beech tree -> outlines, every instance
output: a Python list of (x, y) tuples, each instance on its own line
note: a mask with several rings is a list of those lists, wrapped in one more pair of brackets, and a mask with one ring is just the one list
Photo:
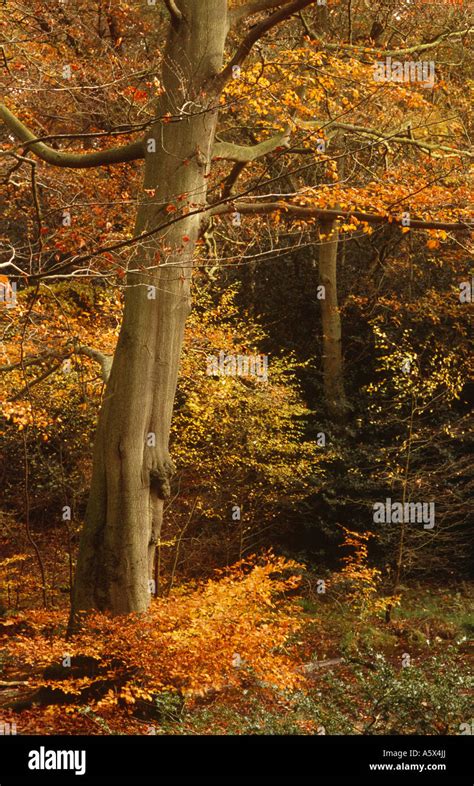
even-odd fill
[[(144, 159), (143, 194), (136, 217), (134, 238), (111, 245), (106, 249), (130, 248), (122, 326), (109, 375), (108, 362), (101, 358), (107, 384), (95, 438), (91, 487), (78, 556), (73, 596), (72, 621), (90, 609), (107, 610), (119, 615), (148, 609), (156, 545), (160, 535), (164, 502), (168, 498), (174, 469), (168, 445), (185, 321), (191, 306), (191, 276), (196, 246), (211, 216), (277, 215), (303, 221), (320, 220), (337, 233), (336, 221), (349, 220), (368, 227), (390, 221), (402, 224), (393, 214), (343, 207), (322, 207), (306, 197), (298, 202), (272, 196), (254, 201), (232, 191), (242, 169), (280, 150), (291, 150), (294, 127), (312, 138), (321, 126), (330, 126), (331, 134), (352, 134), (373, 141), (385, 138), (374, 129), (336, 121), (300, 119), (292, 111), (287, 128), (248, 147), (220, 140), (216, 132), (223, 93), (257, 43), (272, 30), (314, 4), (317, 0), (258, 0), (232, 6), (225, 0), (164, 0), (170, 19), (163, 53), (160, 94), (154, 106), (154, 118), (139, 138), (127, 145), (84, 153), (62, 152), (42, 141), (6, 106), (0, 106), (0, 117), (26, 150), (53, 166), (79, 169), (99, 167)], [(331, 357), (326, 358), (326, 387), (336, 409), (342, 394), (340, 324), (332, 318), (337, 312), (335, 277), (337, 242), (336, 238), (322, 246), (321, 271), (324, 283), (334, 282), (325, 310)], [(390, 142), (430, 152), (471, 157), (468, 151), (391, 132)], [(411, 229), (466, 231), (466, 221), (449, 216), (444, 220), (411, 218)], [(220, 198), (209, 200), (208, 185), (214, 161), (233, 164)], [(69, 266), (60, 262), (48, 273), (58, 275)], [(89, 253), (75, 255), (75, 265), (89, 260)], [(465, 34), (465, 29), (446, 33), (440, 40)], [(29, 276), (32, 284), (41, 280), (41, 273)]]
[[(214, 149), (220, 94), (228, 79), (249, 53), (254, 43), (266, 32), (315, 0), (300, 0), (290, 3), (256, 2), (229, 12), (227, 0), (166, 0), (171, 19), (163, 59), (162, 80), (163, 92), (156, 105), (157, 122), (148, 130), (145, 139), (121, 148), (83, 155), (60, 153), (41, 142), (32, 143), (31, 151), (52, 165), (79, 168), (110, 164), (144, 158), (144, 198), (136, 217), (136, 234), (140, 239), (130, 263), (143, 270), (128, 273), (122, 326), (95, 437), (92, 484), (77, 562), (72, 614), (95, 608), (120, 613), (146, 611), (150, 597), (149, 584), (161, 525), (164, 501), (169, 495), (173, 464), (169, 455), (168, 443), (184, 326), (190, 307), (190, 282), (193, 255), (206, 205), (207, 180), (213, 154), (223, 158), (247, 155), (241, 150)], [(283, 7), (251, 31), (225, 66), (224, 53), (227, 36), (233, 25), (256, 13), (279, 6)], [(32, 142), (35, 136), (3, 106), (2, 118), (22, 142)], [(266, 154), (279, 140), (249, 153), (250, 157)], [(177, 198), (181, 201), (179, 221), (167, 222), (165, 217), (177, 210)]]

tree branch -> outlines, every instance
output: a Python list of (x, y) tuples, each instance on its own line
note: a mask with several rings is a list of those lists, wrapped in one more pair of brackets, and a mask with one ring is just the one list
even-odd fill
[(32, 357), (9, 364), (0, 367), (0, 372), (8, 372), (17, 368), (25, 367), (31, 365), (40, 365), (50, 358), (58, 358), (63, 359), (67, 357), (67, 354), (50, 351), (46, 351), (37, 356)]
[(382, 141), (393, 142), (399, 144), (407, 144), (435, 153), (438, 151), (446, 152), (456, 156), (465, 156), (470, 158), (474, 158), (474, 153), (468, 150), (464, 150), (434, 143), (427, 142), (406, 136), (396, 135), (385, 135), (373, 130), (357, 126), (353, 126), (349, 124), (339, 123), (334, 125), (341, 129), (363, 134), (371, 137), (378, 138)]
[(38, 141), (32, 132), (4, 105), (0, 103), (0, 117), (12, 133), (40, 159), (54, 166), (73, 168), (88, 168), (132, 161), (144, 158), (145, 154), (142, 140), (122, 146), (84, 154), (71, 153), (58, 151), (48, 145)]
[[(402, 218), (397, 216), (362, 212), (357, 210), (323, 209), (316, 207), (295, 205), (282, 201), (273, 202), (241, 203), (236, 201), (230, 204), (217, 206), (209, 210), (210, 215), (222, 215), (237, 212), (243, 214), (255, 214), (260, 215), (281, 212), (282, 216), (286, 215), (290, 218), (311, 218), (335, 220), (339, 218), (348, 220), (352, 217), (369, 224), (378, 224), (391, 223), (395, 225), (402, 225)], [(427, 221), (419, 219), (410, 219), (410, 228), (417, 229), (442, 229), (454, 231), (473, 231), (473, 225), (463, 221), (446, 223), (434, 221)]]
[(62, 361), (59, 363), (55, 364), (44, 371), (44, 372), (34, 379), (27, 382), (27, 384), (22, 388), (14, 395), (10, 399), (11, 403), (23, 397), (24, 394), (29, 392), (30, 388), (37, 384), (38, 384), (57, 371), (62, 365)]
[(257, 13), (287, 4), (292, 0), (256, 0), (245, 5), (232, 9), (230, 13), (231, 26), (235, 25), (239, 21)]
[[(6, 372), (21, 367), (25, 367), (29, 365), (37, 365), (42, 364), (45, 360), (50, 358), (59, 359), (59, 363), (56, 363), (50, 366), (36, 378), (32, 380), (9, 400), (14, 401), (20, 398), (33, 386), (43, 381), (49, 376), (57, 371), (62, 365), (65, 360), (71, 356), (72, 351), (56, 352), (52, 352), (48, 351), (38, 356), (0, 367), (0, 372)], [(113, 355), (107, 355), (95, 349), (81, 345), (76, 338), (73, 342), (75, 354), (88, 356), (99, 364), (101, 368), (101, 376), (104, 382), (107, 382), (110, 375), (113, 359)]]
[(240, 175), (247, 165), (244, 161), (235, 163), (226, 179), (223, 184), (222, 193), (222, 199), (228, 199), (232, 192), (232, 190)]
[(182, 21), (183, 15), (181, 11), (177, 6), (175, 0), (164, 0), (166, 6), (171, 16), (174, 23), (178, 23)]
[(290, 129), (286, 129), (283, 133), (274, 136), (260, 143), (249, 146), (243, 146), (227, 142), (217, 142), (214, 146), (212, 154), (212, 159), (222, 159), (232, 161), (239, 163), (249, 163), (274, 151), (280, 148), (288, 148), (290, 141)]
[(108, 382), (113, 361), (113, 355), (107, 355), (99, 351), (89, 347), (81, 345), (76, 341), (74, 344), (74, 349), (77, 354), (81, 354), (89, 357), (99, 363), (101, 370), (101, 376), (104, 382)]
[[(369, 213), (357, 211), (343, 211), (335, 209), (324, 209), (298, 206), (283, 201), (246, 204), (222, 199), (220, 203), (208, 207), (204, 206), (175, 216), (167, 221), (128, 239), (100, 247), (94, 251), (72, 257), (46, 272), (28, 275), (28, 282), (35, 282), (45, 279), (52, 279), (60, 274), (72, 264), (82, 264), (102, 254), (138, 245), (144, 240), (154, 236), (169, 227), (194, 215), (209, 216), (239, 212), (246, 214), (265, 214), (289, 211), (293, 214), (305, 218), (325, 218), (330, 219), (355, 217), (370, 224), (392, 223), (399, 224), (402, 220), (392, 215)], [(474, 231), (473, 221), (443, 222), (418, 220), (411, 220), (410, 227), (417, 229), (444, 229), (457, 232)]]
[(234, 66), (239, 65), (245, 60), (255, 43), (271, 29), (302, 9), (316, 2), (316, 0), (293, 0), (272, 14), (266, 19), (254, 26), (243, 40), (239, 46), (233, 57), (216, 78), (214, 83), (218, 89), (222, 89), (225, 84), (232, 75), (232, 70)]
[(399, 144), (408, 144), (433, 153), (441, 151), (457, 156), (465, 156), (469, 158), (474, 158), (474, 153), (468, 150), (462, 150), (448, 146), (429, 142), (403, 135), (404, 132), (383, 134), (373, 129), (368, 129), (362, 126), (355, 125), (333, 121), (321, 121), (323, 120), (309, 121), (295, 119), (295, 123), (303, 129), (320, 129), (329, 127), (334, 130), (345, 130), (357, 134), (361, 134), (373, 138), (378, 139), (382, 142), (393, 142)]
[(388, 50), (362, 47), (354, 45), (325, 43), (321, 41), (321, 48), (330, 51), (342, 51), (354, 54), (373, 55), (377, 56), (392, 57), (416, 53), (420, 51), (426, 51), (436, 47), (444, 41), (452, 38), (466, 35), (474, 31), (474, 27), (470, 27), (462, 30), (452, 31), (441, 34), (431, 42), (423, 43), (400, 49)]

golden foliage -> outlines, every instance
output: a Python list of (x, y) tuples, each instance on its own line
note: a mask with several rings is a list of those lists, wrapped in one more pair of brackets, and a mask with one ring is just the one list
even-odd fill
[[(219, 573), (216, 579), (189, 587), (181, 587), (168, 597), (154, 600), (146, 617), (135, 615), (119, 618), (96, 613), (89, 616), (82, 631), (66, 643), (61, 637), (50, 637), (51, 629), (65, 622), (63, 612), (28, 612), (29, 636), (19, 635), (7, 645), (7, 655), (33, 667), (37, 671), (55, 663), (59, 665), (69, 656), (73, 666), (70, 679), (50, 680), (41, 679), (33, 683), (36, 687), (57, 688), (64, 694), (80, 697), (84, 689), (105, 684), (111, 688), (92, 699), (88, 690), (88, 704), (105, 712), (116, 706), (131, 707), (139, 700), (150, 701), (155, 694), (165, 691), (177, 691), (190, 698), (242, 685), (255, 679), (264, 685), (285, 689), (299, 686), (301, 677), (285, 648), (288, 638), (303, 625), (297, 606), (283, 596), (299, 585), (298, 563), (268, 554), (265, 559), (249, 559)], [(97, 664), (94, 678), (77, 676), (73, 665), (82, 659)], [(21, 621), (27, 618), (21, 613), (16, 619)], [(63, 668), (67, 678), (67, 666)]]
[(368, 565), (368, 542), (374, 535), (369, 532), (361, 533), (352, 531), (345, 527), (341, 527), (345, 533), (345, 538), (341, 548), (350, 548), (351, 552), (343, 558), (344, 566), (341, 571), (333, 576), (328, 583), (332, 586), (338, 586), (344, 589), (347, 601), (362, 619), (366, 618), (378, 612), (385, 611), (388, 606), (392, 607), (398, 605), (400, 596), (386, 597), (380, 597), (381, 571)]

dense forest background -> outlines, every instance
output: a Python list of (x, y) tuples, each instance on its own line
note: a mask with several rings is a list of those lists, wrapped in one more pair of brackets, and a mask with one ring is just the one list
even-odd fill
[[(260, 38), (222, 90), (215, 156), (208, 177), (207, 200), (214, 209), (203, 221), (192, 254), (192, 311), (186, 323), (169, 445), (175, 466), (149, 583), (151, 604), (145, 618), (96, 611), (81, 632), (65, 638), (79, 540), (91, 484), (94, 436), (121, 324), (137, 207), (144, 193), (141, 159), (86, 169), (55, 161), (14, 127), (10, 112), (52, 151), (92, 154), (111, 145), (131, 143), (152, 125), (157, 97), (163, 92), (162, 55), (174, 11), (168, 2), (8, 2), (0, 22), (0, 65), (5, 104), (0, 131), (2, 181), (0, 339), (3, 410), (1, 457), (2, 626), (6, 634), (0, 723), (15, 724), (19, 733), (208, 733), (333, 734), (472, 733), (470, 649), (473, 629), (472, 463), (474, 382), (472, 364), (472, 11), (466, 2), (395, 1), (306, 3)], [(413, 78), (374, 80), (374, 63), (386, 59), (433, 63), (436, 78), (429, 86)], [(227, 62), (241, 40), (285, 3), (250, 3), (226, 39)], [(374, 505), (434, 503), (435, 521), (376, 521)], [(257, 359), (267, 373), (238, 373), (238, 358)], [(162, 209), (173, 220), (183, 196)], [(333, 252), (335, 266), (329, 279), (322, 266)], [(210, 357), (222, 362), (210, 372)]]

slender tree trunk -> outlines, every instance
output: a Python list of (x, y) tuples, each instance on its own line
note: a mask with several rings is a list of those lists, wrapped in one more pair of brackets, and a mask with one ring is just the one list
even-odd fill
[[(200, 229), (200, 216), (190, 216), (145, 240), (134, 253), (129, 266), (144, 272), (128, 272), (123, 321), (95, 438), (92, 484), (78, 556), (71, 617), (71, 630), (77, 622), (79, 613), (92, 609), (108, 610), (116, 614), (146, 611), (150, 599), (149, 580), (153, 575), (154, 552), (160, 533), (164, 500), (169, 496), (173, 466), (167, 449), (185, 321), (190, 309), (190, 282), (193, 253)], [(157, 106), (157, 116), (171, 115), (170, 122), (158, 121), (146, 135), (144, 191), (136, 222), (136, 234), (165, 223), (175, 211), (193, 210), (206, 204), (206, 189), (217, 118), (218, 96), (211, 92), (212, 78), (221, 70), (227, 27), (227, 0), (179, 0), (180, 16), (173, 17), (164, 56), (163, 80), (164, 93)]]
[(338, 306), (337, 287), (337, 269), (338, 227), (336, 221), (327, 222), (321, 221), (320, 230), (325, 237), (319, 248), (319, 275), (321, 284), (325, 287), (325, 297), (321, 301), (322, 328), (323, 340), (323, 378), (324, 392), (326, 404), (331, 415), (336, 418), (344, 417), (347, 411), (347, 403), (344, 389), (341, 332), (341, 320)]

